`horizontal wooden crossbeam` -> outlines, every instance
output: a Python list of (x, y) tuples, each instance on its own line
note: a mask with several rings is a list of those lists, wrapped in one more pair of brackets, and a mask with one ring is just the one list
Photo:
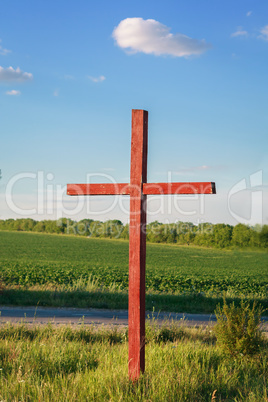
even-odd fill
[(100, 184), (67, 184), (67, 194), (70, 195), (129, 195), (130, 193), (130, 186), (131, 185), (122, 183), (118, 184), (110, 183), (104, 183)]
[(181, 183), (143, 183), (143, 194), (148, 195), (153, 195), (183, 194), (216, 194), (216, 188), (214, 182), (196, 182), (190, 183), (185, 182)]
[[(143, 183), (142, 188), (144, 195), (152, 195), (185, 194), (216, 194), (216, 188), (214, 182), (183, 182), (181, 183)], [(67, 184), (67, 194), (79, 196), (80, 195), (130, 195), (131, 190), (134, 186), (127, 183), (119, 183), (121, 184), (113, 183), (104, 183), (100, 184)]]

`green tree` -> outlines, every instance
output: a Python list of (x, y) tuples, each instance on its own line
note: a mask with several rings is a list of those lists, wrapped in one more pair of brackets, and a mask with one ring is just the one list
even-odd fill
[[(94, 220), (92, 219), (84, 219), (78, 222), (78, 233), (80, 234), (85, 236), (89, 236), (90, 234), (90, 226), (93, 221), (94, 223)], [(83, 233), (79, 233), (79, 231), (81, 232), (81, 228), (82, 228), (82, 232)]]
[(103, 237), (103, 233), (104, 231), (103, 226), (103, 222), (99, 221), (92, 221), (90, 225), (90, 235), (93, 237)]
[(38, 221), (34, 228), (33, 227), (33, 231), (38, 232), (45, 232), (45, 226), (44, 221)]
[(129, 239), (129, 224), (126, 224), (123, 229), (121, 233), (121, 236), (119, 236), (123, 239)]
[(233, 230), (232, 241), (233, 244), (240, 247), (247, 247), (251, 245), (252, 234), (252, 230), (250, 227), (243, 224), (237, 224), (234, 228)]
[(194, 224), (190, 222), (178, 222), (176, 225), (177, 238), (177, 242), (180, 244), (188, 244), (188, 245), (194, 241), (196, 232), (196, 228)]
[(205, 246), (209, 247), (213, 245), (214, 245), (213, 226), (212, 224), (207, 222), (203, 222), (196, 227), (195, 234), (194, 243), (200, 246)]
[(157, 243), (161, 243), (159, 242), (163, 241), (163, 230), (162, 226), (163, 226), (160, 222), (156, 221), (154, 221), (147, 225), (146, 230), (146, 237), (147, 241)]
[(24, 220), (20, 219), (16, 219), (18, 220), (14, 220), (13, 226), (12, 230), (22, 231), (23, 230), (22, 227), (23, 222), (22, 221)]
[(119, 220), (110, 220), (106, 222), (107, 226), (108, 224), (110, 228), (110, 237), (115, 238), (120, 238), (121, 236), (122, 230), (123, 232), (124, 227), (123, 223)]
[(177, 228), (176, 224), (165, 224), (167, 225), (162, 225), (164, 226), (165, 236), (166, 237), (165, 240), (167, 243), (176, 243), (177, 241)]
[(14, 228), (14, 224), (15, 220), (13, 219), (9, 219), (5, 221), (4, 222), (4, 226), (5, 230), (15, 230)]
[(213, 231), (214, 243), (216, 247), (222, 248), (230, 246), (231, 244), (232, 237), (233, 227), (229, 225), (223, 224), (217, 224), (213, 225)]
[(260, 233), (259, 232), (260, 245), (263, 247), (267, 248), (268, 246), (268, 225), (263, 225), (263, 226)]
[(32, 231), (36, 224), (36, 221), (32, 219), (28, 218), (24, 219), (22, 219), (21, 222), (20, 226), (21, 230), (26, 231)]
[(102, 233), (99, 235), (102, 237), (115, 238), (119, 238), (123, 229), (123, 223), (119, 220), (108, 220), (102, 224)]

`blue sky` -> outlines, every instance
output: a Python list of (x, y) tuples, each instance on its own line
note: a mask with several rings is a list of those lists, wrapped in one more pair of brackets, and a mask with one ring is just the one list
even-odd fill
[(0, 15), (0, 128), (1, 141), (0, 166), (2, 173), (0, 184), (0, 219), (30, 216), (36, 219), (55, 219), (61, 214), (76, 219), (87, 217), (103, 220), (117, 218), (128, 221), (127, 198), (124, 207), (110, 197), (94, 197), (76, 210), (76, 200), (64, 196), (65, 184), (75, 182), (86, 182), (88, 174), (95, 174), (93, 181), (129, 182), (131, 109), (145, 109), (149, 111), (149, 136), (148, 181), (215, 181), (219, 194), (201, 199), (180, 199), (176, 205), (169, 197), (151, 199), (148, 204), (148, 219), (173, 222), (177, 220), (199, 222), (204, 221), (233, 223), (268, 223), (268, 136), (267, 99), (268, 23), (268, 3), (263, 1), (138, 1), (49, 1), (44, 2), (36, 1), (2, 1)]

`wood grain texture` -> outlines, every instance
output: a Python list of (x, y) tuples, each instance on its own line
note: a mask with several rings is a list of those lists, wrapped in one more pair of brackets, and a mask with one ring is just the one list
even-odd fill
[(128, 183), (121, 183), (117, 184), (111, 183), (103, 183), (101, 184), (67, 184), (67, 195), (123, 195), (129, 195), (130, 193), (130, 187)]
[(147, 180), (147, 155), (148, 133), (148, 112), (141, 110), (132, 110), (132, 117), (131, 163), (130, 182), (130, 213), (129, 236), (129, 304), (128, 314), (129, 336), (129, 378), (134, 381), (139, 378), (140, 372), (144, 372), (145, 368), (145, 277), (146, 243), (146, 197), (142, 192), (142, 186)]
[(158, 195), (177, 194), (215, 194), (216, 192), (215, 183), (211, 182), (183, 182), (179, 183), (143, 183), (143, 193), (147, 195), (155, 195), (160, 194)]
[[(144, 195), (156, 195), (179, 194), (216, 194), (215, 183), (211, 182), (183, 182), (179, 183), (143, 183), (142, 187), (142, 191)], [(131, 191), (134, 195), (135, 191), (135, 186), (139, 192), (140, 184), (118, 183), (103, 183), (101, 184), (67, 184), (67, 195), (130, 195)]]

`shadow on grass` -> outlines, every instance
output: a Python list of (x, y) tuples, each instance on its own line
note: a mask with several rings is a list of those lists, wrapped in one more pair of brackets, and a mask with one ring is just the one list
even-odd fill
[[(7, 289), (1, 290), (0, 297), (0, 305), (27, 306), (60, 307), (94, 308), (105, 309), (128, 309), (128, 296), (127, 292), (92, 291), (92, 292), (85, 291), (43, 290), (19, 289)], [(185, 294), (181, 295), (161, 294), (146, 294), (146, 311), (162, 311), (182, 313), (214, 313), (217, 305), (223, 303), (223, 297), (210, 297), (199, 294)], [(268, 310), (268, 298), (257, 299), (264, 309)], [(233, 301), (239, 305), (241, 298), (236, 298), (225, 298), (228, 303)], [(246, 300), (253, 303), (254, 298)]]

